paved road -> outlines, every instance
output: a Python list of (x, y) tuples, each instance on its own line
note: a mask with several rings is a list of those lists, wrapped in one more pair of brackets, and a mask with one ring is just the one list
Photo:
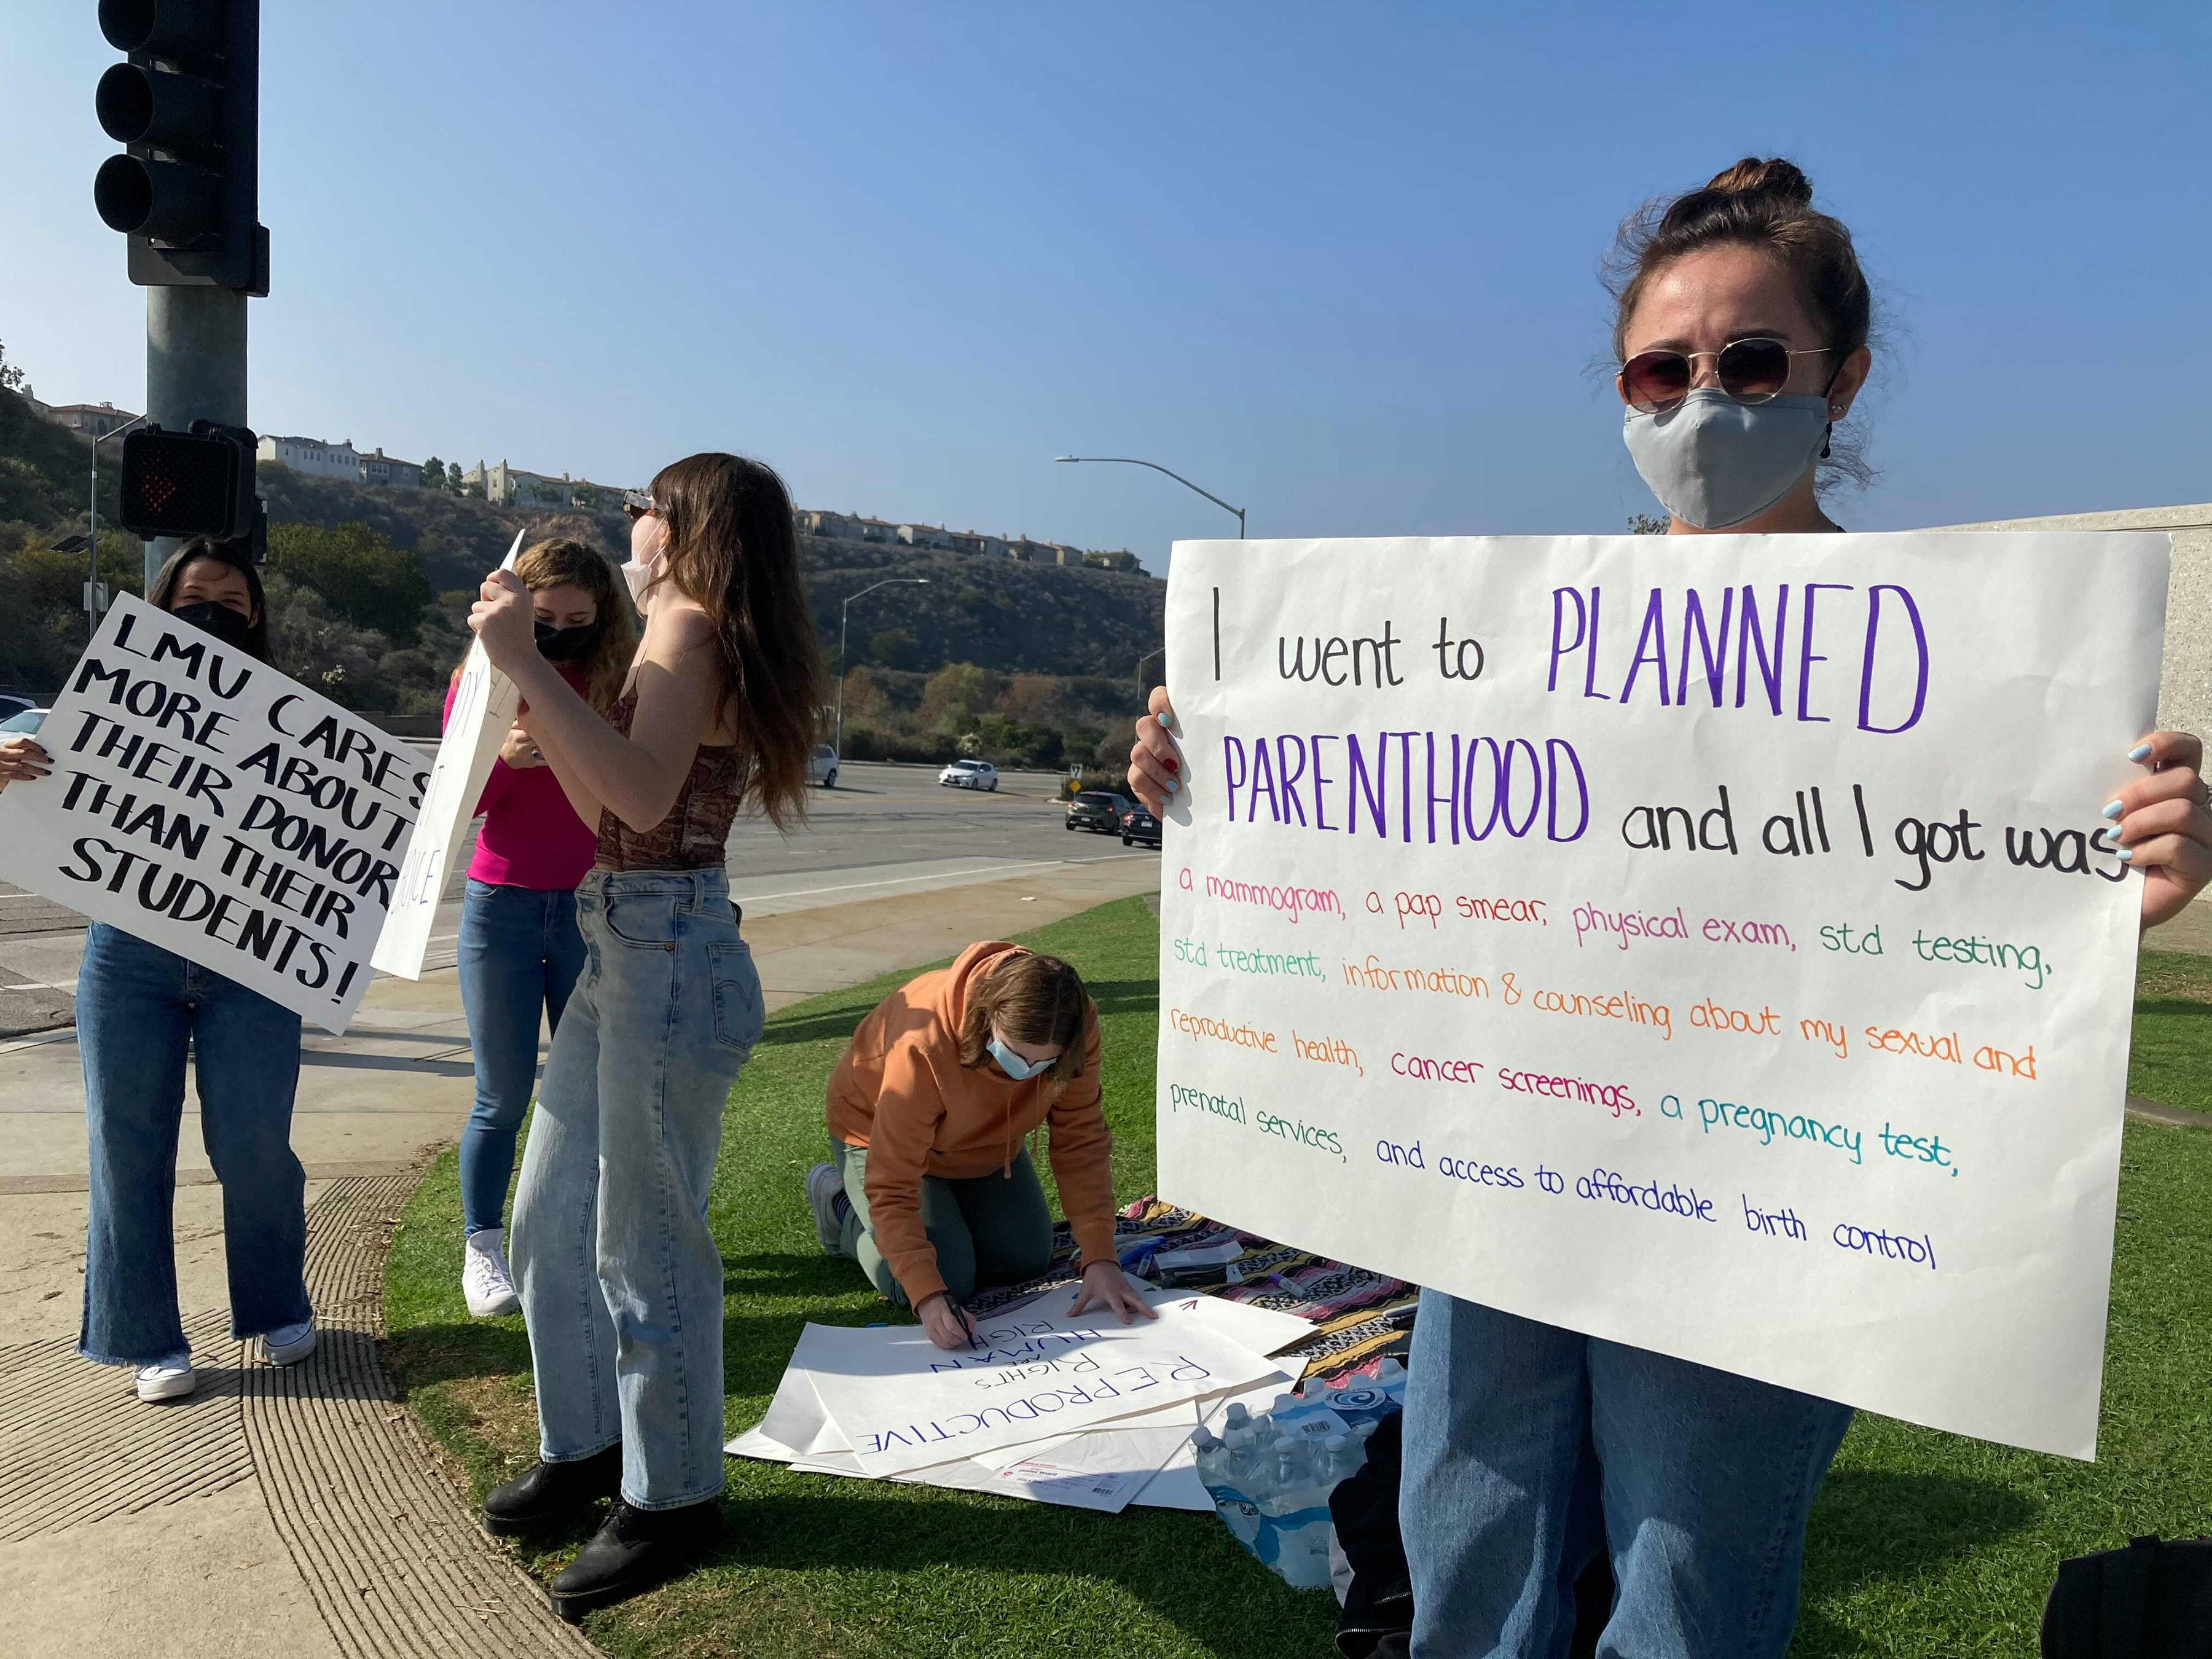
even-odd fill
[[(995, 794), (940, 787), (933, 768), (851, 763), (842, 769), (837, 789), (811, 791), (809, 823), (787, 836), (757, 818), (739, 822), (727, 843), (732, 891), (750, 915), (761, 916), (999, 879), (1072, 861), (1158, 858), (1151, 848), (1124, 849), (1114, 837), (1066, 830), (1058, 775), (1007, 773)], [(70, 1023), (85, 923), (75, 912), (0, 880), (0, 1039)], [(463, 878), (457, 868), (432, 935), (429, 965), (451, 965)]]

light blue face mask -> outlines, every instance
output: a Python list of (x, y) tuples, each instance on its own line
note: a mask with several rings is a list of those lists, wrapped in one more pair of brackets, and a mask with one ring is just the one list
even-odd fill
[(994, 1035), (987, 1042), (987, 1051), (1012, 1079), (1018, 1081), (1028, 1080), (1047, 1070), (1057, 1061), (1057, 1055), (1034, 1062), (1024, 1060), (1009, 1048)]
[(1690, 390), (1681, 404), (1655, 415), (1626, 410), (1623, 438), (1641, 477), (1674, 517), (1702, 531), (1742, 524), (1778, 504), (1804, 478), (1827, 445), (1831, 418), (1826, 398), (1810, 393), (1780, 393), (1760, 404), (1743, 404), (1717, 387)]

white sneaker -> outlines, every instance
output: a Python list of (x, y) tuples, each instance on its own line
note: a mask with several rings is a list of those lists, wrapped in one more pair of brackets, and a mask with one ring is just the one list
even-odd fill
[(197, 1379), (187, 1352), (180, 1352), (138, 1368), (136, 1376), (136, 1391), (140, 1401), (153, 1401), (179, 1398), (190, 1395), (196, 1387)]
[(312, 1315), (307, 1321), (278, 1328), (265, 1334), (260, 1339), (264, 1358), (270, 1364), (281, 1366), (296, 1364), (313, 1353), (316, 1346), (317, 1333)]
[(839, 1209), (839, 1200), (845, 1198), (844, 1182), (833, 1165), (825, 1162), (811, 1167), (806, 1179), (806, 1194), (817, 1224), (818, 1241), (826, 1255), (842, 1258), (846, 1254), (842, 1243), (843, 1217)]
[(478, 1318), (510, 1315), (519, 1310), (521, 1304), (503, 1253), (503, 1229), (478, 1230), (466, 1237), (462, 1280), (468, 1312)]

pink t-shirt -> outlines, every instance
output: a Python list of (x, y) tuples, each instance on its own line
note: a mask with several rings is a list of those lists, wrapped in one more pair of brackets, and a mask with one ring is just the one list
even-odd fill
[[(573, 890), (594, 862), (596, 835), (576, 815), (550, 765), (519, 769), (496, 760), (476, 811), (484, 819), (467, 873), (472, 880), (540, 891)], [(580, 695), (586, 689), (582, 673), (563, 664), (558, 671)], [(459, 680), (449, 684), (444, 714), (449, 718)]]

